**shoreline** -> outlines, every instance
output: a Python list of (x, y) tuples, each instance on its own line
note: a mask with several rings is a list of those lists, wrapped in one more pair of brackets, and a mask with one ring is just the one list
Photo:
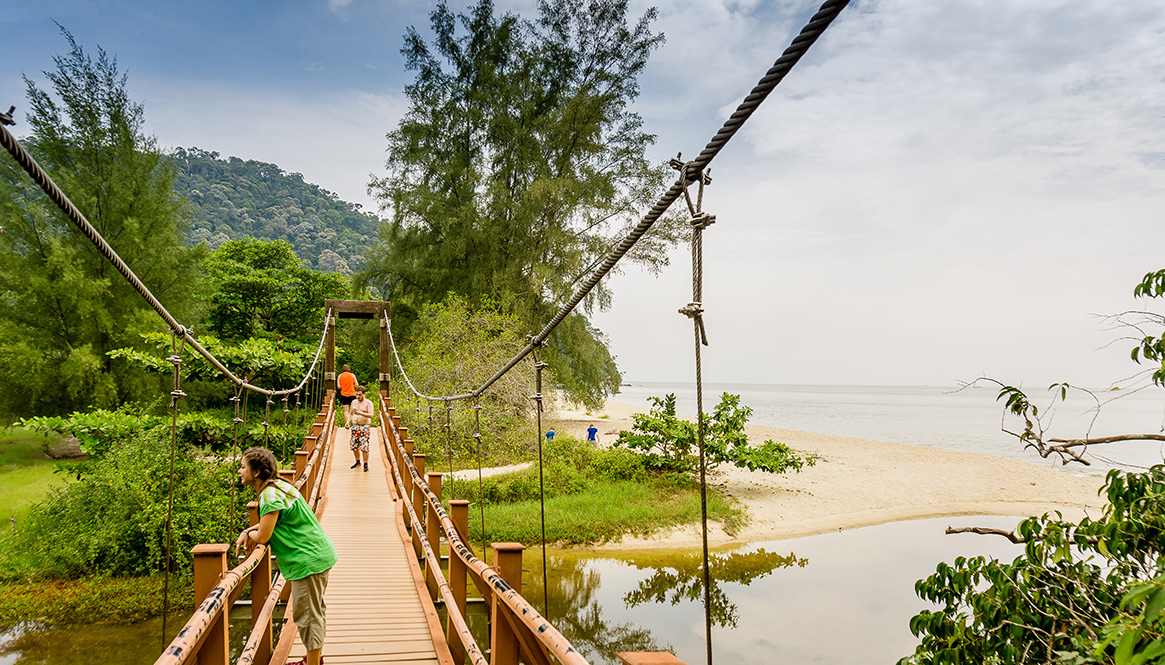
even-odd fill
[[(920, 446), (827, 435), (748, 424), (746, 431), (751, 441), (775, 440), (820, 458), (814, 467), (779, 475), (724, 466), (709, 475), (709, 481), (746, 505), (749, 521), (737, 534), (727, 534), (719, 523), (709, 523), (708, 546), (719, 547), (792, 538), (908, 520), (969, 515), (997, 515), (1025, 517), (1059, 510), (1067, 520), (1099, 515), (1105, 502), (1098, 494), (1104, 475), (1079, 476), (1020, 460)], [(601, 413), (563, 407), (548, 421), (559, 431), (582, 439), (591, 423), (599, 429), (600, 443), (610, 443), (622, 429), (631, 429), (631, 415), (647, 410), (608, 399)], [(699, 547), (703, 539), (697, 524), (642, 537), (630, 537), (595, 547), (599, 550), (618, 550)]]

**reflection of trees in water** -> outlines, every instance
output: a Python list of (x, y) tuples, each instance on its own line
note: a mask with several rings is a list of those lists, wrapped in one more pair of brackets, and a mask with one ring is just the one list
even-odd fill
[[(717, 626), (736, 628), (738, 619), (738, 610), (720, 586), (724, 581), (747, 586), (757, 579), (766, 576), (775, 569), (794, 566), (803, 567), (808, 564), (808, 559), (797, 557), (791, 553), (785, 557), (762, 549), (748, 553), (712, 554), (709, 558), (711, 583), (709, 589), (711, 621)], [(703, 576), (702, 553), (683, 555), (668, 560), (666, 566), (632, 564), (639, 568), (656, 568), (656, 572), (622, 597), (628, 607), (635, 607), (647, 602), (676, 605), (683, 600), (703, 604)]]
[[(599, 572), (588, 567), (585, 560), (552, 556), (548, 562), (551, 575), (549, 597), (550, 610), (547, 614), (549, 620), (571, 643), (578, 650), (594, 662), (593, 654), (597, 654), (610, 664), (619, 662), (617, 654), (622, 651), (660, 651), (649, 631), (631, 624), (609, 624), (603, 621), (601, 606), (595, 596), (601, 582)], [(532, 572), (526, 579), (533, 583), (524, 585), (523, 596), (538, 606), (542, 598), (541, 569)]]

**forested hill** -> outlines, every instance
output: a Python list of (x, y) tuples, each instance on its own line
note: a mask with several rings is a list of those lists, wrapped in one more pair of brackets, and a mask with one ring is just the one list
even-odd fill
[(192, 243), (206, 242), (213, 249), (227, 240), (249, 237), (267, 240), (286, 239), (293, 245), (297, 255), (312, 268), (349, 275), (363, 265), (363, 253), (375, 237), (378, 219), (375, 215), (361, 211), (359, 205), (342, 201), (333, 193), (307, 182), (297, 173), (285, 173), (277, 165), (234, 157), (220, 159), (218, 153), (194, 148), (177, 148), (171, 156), (178, 169), (176, 190), (190, 202), (193, 218), (188, 236)]

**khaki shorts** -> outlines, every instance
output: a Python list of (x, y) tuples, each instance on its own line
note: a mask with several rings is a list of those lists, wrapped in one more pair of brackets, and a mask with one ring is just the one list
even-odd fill
[(299, 631), (300, 639), (308, 651), (322, 648), (326, 629), (326, 606), (324, 598), (330, 569), (298, 580), (290, 580), (292, 592), (293, 619)]

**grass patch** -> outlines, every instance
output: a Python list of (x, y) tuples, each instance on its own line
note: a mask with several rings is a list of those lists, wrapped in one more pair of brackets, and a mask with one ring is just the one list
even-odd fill
[[(164, 578), (160, 576), (130, 578), (101, 577), (43, 582), (0, 583), (0, 625), (11, 625), (21, 621), (37, 621), (58, 625), (100, 623), (123, 624), (133, 623), (162, 614), (164, 603)], [(171, 577), (169, 606), (172, 611), (188, 612), (194, 601), (192, 587), (187, 581)]]
[[(546, 500), (546, 541), (567, 545), (580, 545), (607, 542), (627, 534), (645, 536), (672, 527), (699, 522), (701, 513), (699, 488), (688, 483), (676, 484), (674, 477), (651, 477), (640, 480), (591, 480), (579, 491), (551, 497)], [(532, 543), (541, 542), (541, 523), (539, 501), (522, 500), (510, 503), (492, 503), (484, 507), (488, 541)], [(709, 519), (722, 522), (730, 534), (745, 525), (746, 517), (743, 507), (735, 500), (710, 489), (708, 495)], [(470, 538), (479, 543), (482, 539), (479, 511), (470, 509)]]
[(46, 456), (43, 449), (44, 436), (17, 428), (0, 429), (0, 496), (5, 497), (0, 504), (0, 530), (9, 531), (12, 517), (16, 515), (19, 522), (19, 514), (30, 505), (44, 496), (50, 487), (64, 483), (63, 479), (54, 473), (56, 462)]

